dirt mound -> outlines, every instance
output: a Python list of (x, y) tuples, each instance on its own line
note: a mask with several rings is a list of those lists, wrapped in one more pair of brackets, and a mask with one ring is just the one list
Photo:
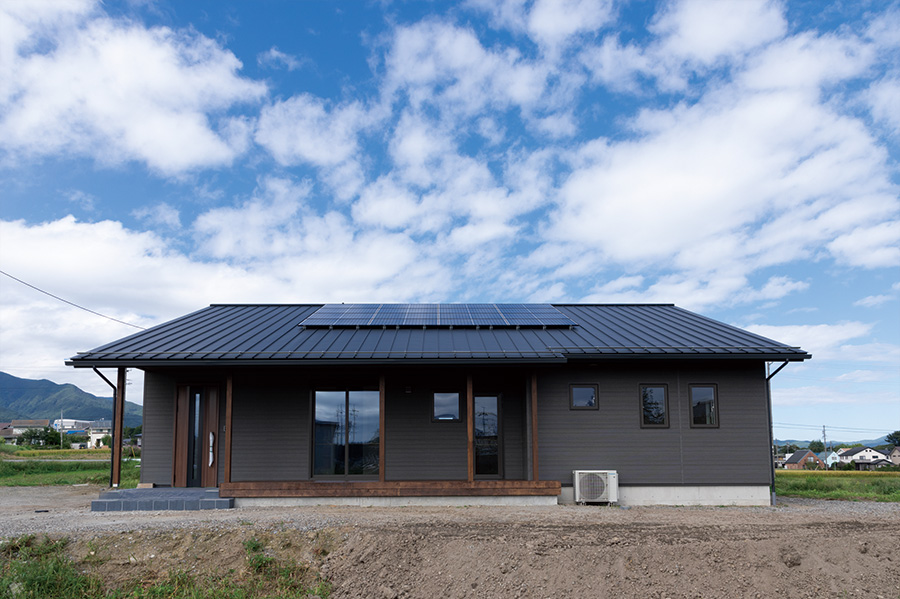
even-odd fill
[(252, 540), (280, 563), (296, 562), (333, 582), (332, 597), (421, 598), (615, 597), (620, 598), (759, 598), (856, 597), (897, 599), (900, 595), (900, 511), (894, 510), (873, 519), (805, 509), (653, 508), (625, 510), (610, 508), (560, 508), (518, 511), (501, 508), (425, 509), (298, 508), (290, 510), (242, 510), (245, 520), (211, 518), (198, 526), (153, 529), (153, 517), (135, 516), (144, 529), (87, 534), (75, 539), (67, 551), (80, 565), (115, 586), (136, 578), (148, 583), (167, 577), (173, 569), (199, 574), (246, 573), (249, 556), (245, 543)]

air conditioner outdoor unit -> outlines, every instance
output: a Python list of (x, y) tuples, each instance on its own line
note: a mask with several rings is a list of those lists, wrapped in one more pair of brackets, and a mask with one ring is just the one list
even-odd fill
[(618, 501), (618, 476), (615, 470), (577, 470), (573, 471), (574, 493), (575, 503), (582, 503), (605, 502), (614, 503)]

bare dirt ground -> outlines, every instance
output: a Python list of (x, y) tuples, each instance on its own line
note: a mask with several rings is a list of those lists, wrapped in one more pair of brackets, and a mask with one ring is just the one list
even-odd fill
[(764, 598), (851, 597), (900, 599), (900, 505), (788, 499), (773, 508), (666, 508), (566, 507), (364, 508), (342, 507), (288, 508), (249, 508), (211, 512), (172, 512), (90, 513), (87, 508), (100, 489), (89, 487), (0, 488), (0, 537), (45, 533), (73, 538), (68, 551), (80, 566), (103, 577), (110, 585), (134, 576), (152, 582), (175, 568), (201, 573), (247, 569), (247, 555), (242, 542), (253, 537), (262, 541), (272, 558), (307, 562), (333, 583), (333, 597), (418, 598), (610, 597), (621, 598)]

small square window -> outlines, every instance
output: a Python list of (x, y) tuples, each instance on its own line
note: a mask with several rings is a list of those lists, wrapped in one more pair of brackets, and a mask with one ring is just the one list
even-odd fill
[(457, 392), (435, 392), (433, 403), (433, 421), (452, 422), (460, 421), (460, 394)]
[(690, 385), (691, 413), (691, 427), (719, 427), (718, 415), (716, 385)]
[(570, 409), (598, 409), (598, 385), (592, 385), (574, 384), (570, 386)]
[(668, 426), (667, 387), (665, 384), (649, 385), (640, 385), (641, 426), (645, 428), (664, 428)]

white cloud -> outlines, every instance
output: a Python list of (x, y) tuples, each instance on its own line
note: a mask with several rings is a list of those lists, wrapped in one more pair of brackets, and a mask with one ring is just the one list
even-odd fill
[(788, 325), (784, 326), (752, 324), (742, 328), (765, 337), (777, 340), (788, 345), (801, 347), (806, 351), (812, 354), (815, 360), (827, 360), (838, 359), (843, 351), (850, 346), (849, 341), (867, 336), (872, 330), (874, 325), (869, 323), (855, 322), (846, 322), (838, 324), (800, 325)]
[(787, 29), (782, 3), (770, 0), (741, 0), (729, 2), (710, 2), (706, 0), (680, 0), (666, 4), (650, 25), (649, 30), (661, 38), (660, 48), (656, 51), (659, 55), (701, 65), (712, 65), (718, 60), (726, 57), (743, 56), (749, 51), (784, 35)]
[(181, 227), (179, 210), (168, 204), (163, 202), (163, 203), (137, 209), (132, 212), (133, 216), (152, 225), (161, 225), (173, 229), (177, 229)]
[(780, 388), (773, 391), (772, 396), (773, 405), (782, 406), (794, 406), (824, 404), (858, 404), (862, 406), (879, 405), (895, 405), (897, 400), (896, 394), (889, 391), (873, 391), (868, 389), (862, 390), (847, 388), (838, 388), (813, 385), (809, 386)]
[(484, 48), (472, 30), (457, 27), (437, 21), (425, 21), (406, 27), (398, 28), (385, 61), (387, 70), (384, 89), (388, 97), (404, 92), (415, 110), (427, 105), (436, 107), (446, 114), (458, 117), (470, 117), (487, 108), (500, 109), (516, 106), (529, 110), (539, 103), (546, 89), (548, 67), (526, 60), (514, 49), (490, 51)]
[(896, 299), (895, 296), (889, 295), (875, 295), (871, 296), (868, 296), (854, 302), (853, 306), (870, 307), (876, 307), (893, 300)]
[(247, 138), (229, 118), (217, 124), (216, 120), (238, 103), (255, 102), (266, 93), (266, 86), (238, 76), (241, 63), (218, 43), (195, 32), (173, 30), (163, 27), (147, 28), (142, 25), (94, 13), (83, 3), (78, 13), (45, 11), (41, 19), (6, 11), (0, 22), (6, 31), (14, 30), (15, 43), (5, 45), (4, 75), (7, 82), (0, 97), (0, 145), (9, 161), (25, 156), (73, 154), (91, 157), (103, 164), (113, 165), (134, 159), (165, 175), (175, 175), (195, 168), (227, 165), (245, 149)]
[(257, 55), (257, 63), (261, 66), (271, 68), (285, 68), (289, 71), (294, 71), (302, 66), (301, 60), (294, 56), (280, 51), (274, 46), (267, 51)]
[(478, 10), (488, 13), (495, 27), (506, 28), (519, 33), (525, 33), (535, 41), (545, 52), (556, 54), (578, 34), (595, 31), (610, 22), (613, 16), (613, 2), (609, 0), (537, 0), (531, 2), (524, 0), (468, 0), (467, 5)]

